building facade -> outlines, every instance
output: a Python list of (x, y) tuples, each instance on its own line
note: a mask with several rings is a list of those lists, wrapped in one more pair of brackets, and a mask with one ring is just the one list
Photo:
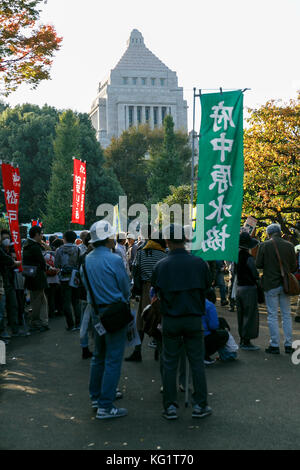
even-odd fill
[(183, 88), (178, 86), (178, 80), (176, 72), (172, 71), (165, 65), (145, 46), (142, 34), (137, 29), (133, 30), (127, 43), (127, 49), (116, 66), (110, 73), (107, 79), (100, 83), (97, 96), (93, 103), (90, 113), (90, 117), (97, 134), (97, 138), (104, 148), (109, 145), (112, 137), (118, 137), (131, 126), (148, 123), (150, 128), (161, 127), (166, 114), (172, 115), (174, 121), (175, 129), (187, 132), (187, 103), (183, 97)]

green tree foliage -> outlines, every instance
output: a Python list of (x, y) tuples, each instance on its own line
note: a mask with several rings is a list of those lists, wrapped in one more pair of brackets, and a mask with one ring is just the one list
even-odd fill
[[(107, 166), (113, 169), (122, 187), (128, 198), (129, 205), (136, 203), (144, 203), (148, 205), (159, 200), (151, 191), (149, 187), (149, 178), (156, 175), (156, 165), (160, 165), (159, 156), (163, 155), (165, 143), (171, 140), (165, 136), (165, 128), (156, 128), (152, 131), (148, 125), (140, 125), (138, 128), (132, 127), (123, 133), (118, 139), (114, 138), (109, 146), (104, 152)], [(176, 168), (176, 175), (180, 174), (179, 184), (184, 184), (190, 180), (190, 171), (191, 149), (189, 145), (188, 135), (180, 131), (172, 132), (172, 137), (175, 150), (175, 158), (178, 157), (178, 164)], [(166, 178), (166, 195), (169, 191), (168, 188), (175, 180)], [(162, 161), (166, 163), (163, 156)], [(161, 174), (157, 175), (160, 179)]]
[[(15, 165), (19, 165), (21, 177), (21, 192), (19, 212), (19, 219), (21, 223), (27, 223), (33, 218), (40, 218), (46, 207), (46, 194), (49, 188), (53, 155), (53, 140), (55, 136), (55, 127), (58, 121), (58, 111), (54, 108), (47, 106), (40, 108), (34, 105), (26, 104), (12, 109), (6, 108), (0, 115), (0, 155), (2, 160), (13, 163)], [(4, 208), (6, 206), (1, 192), (1, 202)]]
[(72, 176), (73, 164), (73, 156), (79, 157), (80, 151), (80, 135), (79, 120), (70, 109), (60, 116), (59, 122), (56, 127), (56, 136), (54, 142), (54, 157), (52, 167), (52, 172), (49, 192), (47, 198), (47, 206), (46, 215), (44, 219), (45, 230), (49, 233), (57, 231), (64, 231), (70, 228), (72, 196), (73, 180)]
[(86, 226), (89, 228), (96, 219), (96, 212), (97, 208), (100, 204), (107, 203), (114, 205), (118, 203), (119, 196), (123, 195), (123, 191), (112, 169), (108, 169), (104, 167), (104, 158), (102, 149), (96, 139), (94, 130), (87, 114), (79, 114), (79, 126), (80, 130), (79, 141), (79, 154), (83, 160), (87, 161), (87, 186), (86, 199)]
[[(19, 216), (20, 223), (28, 223), (33, 217), (42, 219), (47, 212), (47, 195), (50, 185), (54, 152), (53, 143), (57, 136), (56, 131), (61, 135), (63, 127), (65, 138), (65, 148), (72, 148), (66, 151), (66, 161), (64, 162), (63, 150), (59, 154), (62, 158), (62, 165), (58, 167), (57, 176), (54, 180), (57, 188), (62, 188), (68, 198), (71, 197), (72, 181), (72, 157), (76, 156), (87, 161), (87, 175), (86, 227), (88, 227), (95, 221), (98, 204), (105, 203), (116, 204), (123, 191), (112, 169), (104, 168), (104, 159), (102, 150), (96, 139), (94, 130), (87, 114), (78, 114), (68, 111), (68, 121), (65, 115), (63, 123), (56, 128), (62, 113), (48, 106), (40, 107), (28, 104), (11, 109), (0, 103), (0, 158), (15, 165), (19, 165), (21, 177), (21, 192)], [(0, 192), (0, 211), (5, 211), (4, 193)], [(68, 215), (64, 226), (68, 226), (71, 219), (71, 204), (69, 200)], [(77, 143), (74, 148), (72, 137), (74, 129)], [(65, 198), (62, 194), (62, 212), (64, 206)], [(57, 222), (55, 231), (61, 230)], [(70, 141), (66, 140), (69, 131)]]
[(141, 129), (132, 128), (123, 132), (120, 138), (113, 138), (110, 145), (105, 151), (106, 167), (113, 169), (124, 192), (128, 198), (128, 205), (144, 202), (147, 198), (147, 163), (145, 160), (145, 155), (148, 149), (147, 139), (145, 134)]
[(2, 101), (0, 101), (0, 113), (2, 113), (7, 107), (8, 109), (8, 105)]
[(149, 163), (149, 173), (148, 184), (147, 184), (150, 196), (150, 202), (155, 204), (165, 198), (169, 194), (170, 190), (169, 191), (170, 186), (178, 186), (182, 181), (182, 163), (176, 147), (173, 118), (171, 116), (167, 116), (164, 121), (164, 140), (162, 148), (152, 151)]
[[(165, 198), (162, 202), (169, 205), (170, 206), (174, 204), (179, 204), (182, 208), (183, 209), (185, 204), (190, 204), (191, 196), (191, 185), (186, 184), (178, 187), (172, 186), (170, 188), (171, 193)], [(194, 196), (194, 204), (196, 204), (197, 198), (197, 189), (195, 185)]]

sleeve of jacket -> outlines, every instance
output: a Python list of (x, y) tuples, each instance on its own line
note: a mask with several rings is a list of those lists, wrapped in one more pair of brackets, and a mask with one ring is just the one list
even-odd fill
[(259, 274), (256, 268), (254, 257), (250, 256), (247, 261), (247, 265), (250, 270), (251, 273), (253, 277), (253, 279), (258, 280), (259, 278)]
[(10, 267), (14, 266), (14, 262), (12, 258), (13, 257), (8, 256), (1, 248), (0, 250), (0, 265), (3, 266)]
[(259, 246), (256, 258), (256, 267), (259, 269), (263, 269), (264, 267), (264, 246), (263, 244)]
[(289, 265), (289, 269), (291, 273), (295, 273), (297, 270), (297, 257), (293, 246), (290, 247)]
[(213, 331), (219, 328), (219, 322), (216, 308), (214, 304), (212, 303), (208, 303), (210, 304), (206, 305), (206, 310), (207, 324), (210, 331)]
[(116, 256), (115, 262), (116, 274), (116, 278), (121, 291), (122, 291), (124, 297), (128, 302), (130, 299), (130, 280), (123, 263), (122, 259)]
[(46, 271), (47, 265), (46, 267), (46, 262), (42, 251), (40, 247), (38, 246), (36, 246), (35, 249), (35, 255), (38, 263), (40, 267), (43, 271)]

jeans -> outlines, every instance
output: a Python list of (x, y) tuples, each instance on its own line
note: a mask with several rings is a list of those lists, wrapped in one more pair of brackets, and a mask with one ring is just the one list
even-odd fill
[(285, 339), (284, 346), (292, 346), (292, 321), (291, 316), (290, 297), (284, 293), (283, 286), (281, 286), (265, 292), (265, 297), (266, 305), (268, 313), (268, 324), (271, 338), (270, 345), (274, 347), (280, 347), (280, 335), (278, 323), (278, 306), (280, 309), (282, 320), (282, 325)]
[(127, 326), (114, 333), (107, 333), (101, 336), (95, 333), (95, 348), (91, 363), (89, 390), (91, 400), (97, 400), (99, 408), (103, 408), (109, 410), (113, 407), (113, 403), (115, 399), (117, 387), (120, 379), (122, 363), (126, 340)]
[(163, 403), (165, 410), (171, 405), (177, 405), (177, 373), (179, 358), (182, 352), (182, 339), (183, 341), (190, 365), (193, 379), (194, 392), (192, 401), (202, 407), (207, 406), (207, 389), (204, 365), (204, 345), (202, 324), (200, 316), (189, 316), (177, 317), (163, 316), (162, 324), (163, 346)]

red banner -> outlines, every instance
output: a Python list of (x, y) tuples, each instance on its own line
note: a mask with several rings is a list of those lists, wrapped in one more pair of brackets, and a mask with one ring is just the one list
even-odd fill
[(86, 180), (86, 163), (74, 158), (74, 169), (73, 173), (74, 177), (73, 184), (73, 194), (72, 217), (72, 223), (83, 225), (85, 224), (85, 202)]
[(20, 192), (21, 180), (19, 170), (18, 168), (15, 168), (9, 164), (2, 163), (2, 176), (5, 199), (10, 231), (16, 255), (17, 260), (21, 262), (21, 241), (19, 227), (18, 216), (19, 204)]

